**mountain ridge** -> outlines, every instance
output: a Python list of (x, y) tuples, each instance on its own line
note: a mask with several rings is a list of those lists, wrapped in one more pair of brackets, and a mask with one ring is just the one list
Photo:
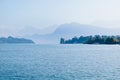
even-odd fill
[(95, 26), (83, 24), (75, 23), (65, 23), (67, 24), (62, 24), (57, 27), (54, 32), (47, 34), (40, 35), (38, 34), (27, 37), (31, 39), (32, 39), (38, 43), (49, 44), (50, 43), (51, 44), (55, 43), (59, 43), (59, 40), (61, 37), (68, 38), (76, 36), (87, 35), (109, 35), (107, 34), (111, 35), (112, 34), (110, 29), (103, 28)]

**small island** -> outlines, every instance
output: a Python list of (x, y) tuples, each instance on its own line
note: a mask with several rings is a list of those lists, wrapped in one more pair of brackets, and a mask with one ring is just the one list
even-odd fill
[(60, 44), (120, 44), (120, 36), (110, 36), (102, 35), (104, 36), (96, 35), (94, 36), (86, 36), (74, 37), (71, 39), (66, 40), (63, 38), (60, 39)]
[(15, 38), (11, 36), (10, 36), (6, 38), (5, 37), (1, 37), (0, 40), (0, 44), (8, 43), (9, 44), (16, 43), (14, 44), (19, 43), (32, 43), (33, 45), (34, 42), (32, 40), (23, 38)]

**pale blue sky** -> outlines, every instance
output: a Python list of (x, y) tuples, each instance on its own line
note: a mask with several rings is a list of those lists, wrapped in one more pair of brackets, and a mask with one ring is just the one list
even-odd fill
[(100, 20), (105, 21), (119, 21), (120, 19), (120, 0), (0, 0), (0, 28), (4, 29), (6, 28), (17, 29), (21, 27), (30, 26), (40, 28), (42, 28), (54, 25), (55, 24), (61, 24), (65, 23), (76, 22), (84, 24), (95, 24), (100, 22), (95, 22)]

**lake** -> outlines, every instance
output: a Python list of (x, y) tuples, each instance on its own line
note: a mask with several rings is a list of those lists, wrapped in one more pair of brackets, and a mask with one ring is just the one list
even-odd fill
[(120, 45), (58, 45), (44, 45), (26, 44), (0, 44), (0, 80), (120, 80)]

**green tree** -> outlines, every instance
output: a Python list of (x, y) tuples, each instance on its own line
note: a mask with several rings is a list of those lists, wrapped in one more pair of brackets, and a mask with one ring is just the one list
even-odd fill
[(61, 38), (60, 40), (60, 44), (64, 44), (65, 41), (64, 38)]

